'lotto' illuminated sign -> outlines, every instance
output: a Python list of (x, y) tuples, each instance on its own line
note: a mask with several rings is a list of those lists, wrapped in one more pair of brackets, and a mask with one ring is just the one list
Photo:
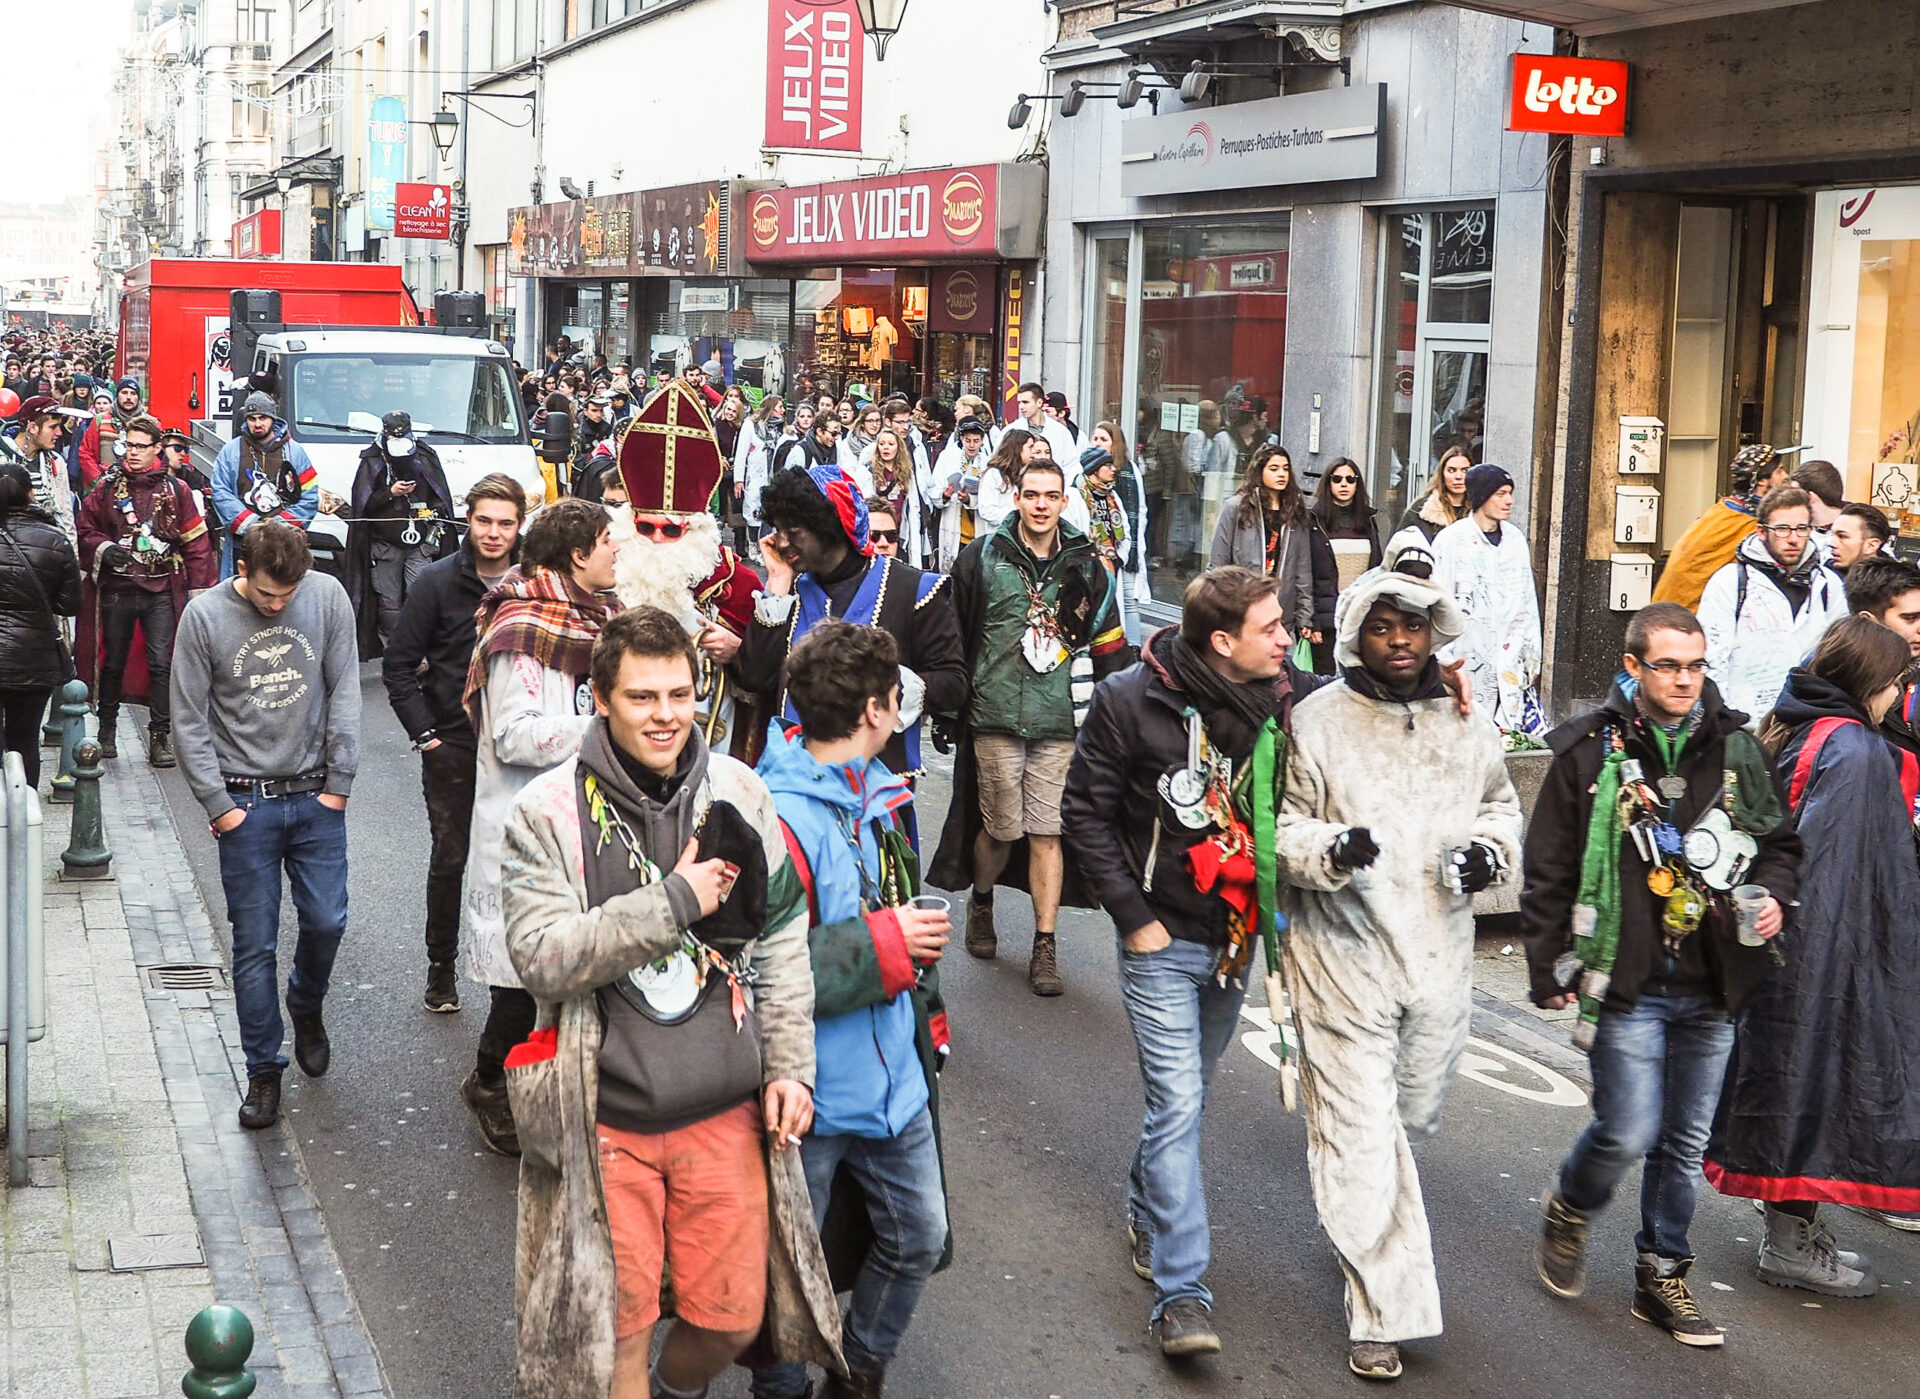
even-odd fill
[(1527, 54), (1514, 54), (1507, 130), (1617, 138), (1626, 134), (1629, 65), (1623, 61), (1586, 59)]

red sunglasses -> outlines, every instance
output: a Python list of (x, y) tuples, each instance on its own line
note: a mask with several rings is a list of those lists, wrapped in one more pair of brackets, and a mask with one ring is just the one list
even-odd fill
[(677, 522), (660, 522), (637, 517), (634, 522), (636, 533), (647, 538), (658, 538), (669, 541), (678, 540), (687, 532), (687, 526)]

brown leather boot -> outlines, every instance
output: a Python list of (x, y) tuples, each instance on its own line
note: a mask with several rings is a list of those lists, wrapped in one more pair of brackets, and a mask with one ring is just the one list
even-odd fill
[(976, 894), (969, 898), (965, 946), (971, 956), (982, 959), (993, 959), (997, 951), (997, 935), (993, 919), (993, 906), (991, 895), (983, 902)]
[(1056, 939), (1054, 933), (1035, 933), (1027, 976), (1030, 988), (1036, 996), (1051, 997), (1062, 995), (1064, 987), (1056, 965)]

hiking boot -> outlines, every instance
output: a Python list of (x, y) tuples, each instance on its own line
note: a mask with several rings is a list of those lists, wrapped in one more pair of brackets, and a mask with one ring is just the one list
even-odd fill
[(1029, 987), (1036, 996), (1051, 997), (1062, 995), (1064, 987), (1056, 966), (1056, 937), (1052, 934), (1036, 933), (1033, 940), (1028, 975)]
[(1694, 1347), (1718, 1347), (1724, 1343), (1724, 1332), (1702, 1313), (1686, 1279), (1694, 1260), (1690, 1257), (1676, 1260), (1663, 1259), (1652, 1254), (1640, 1254), (1635, 1264), (1635, 1292), (1631, 1311), (1635, 1317), (1661, 1327), (1682, 1344)]
[(997, 935), (993, 920), (993, 904), (991, 894), (984, 901), (976, 894), (969, 900), (965, 946), (966, 950), (971, 956), (982, 959), (993, 959), (997, 951)]
[(458, 991), (455, 963), (431, 963), (423, 1002), (426, 1009), (433, 1012), (446, 1013), (458, 1012), (461, 1008)]
[(476, 1067), (462, 1084), (461, 1096), (474, 1118), (487, 1148), (500, 1155), (517, 1157), (521, 1154), (507, 1090), (504, 1079), (495, 1086), (484, 1083)]
[(1146, 1226), (1130, 1218), (1127, 1225), (1130, 1262), (1133, 1272), (1142, 1280), (1152, 1283), (1152, 1244), (1150, 1232)]
[(1393, 1381), (1402, 1375), (1402, 1364), (1397, 1343), (1366, 1341), (1350, 1342), (1348, 1361), (1350, 1370), (1361, 1378), (1377, 1381)]
[(1795, 1287), (1834, 1297), (1849, 1298), (1870, 1296), (1879, 1289), (1878, 1280), (1865, 1258), (1837, 1249), (1831, 1235), (1817, 1224), (1773, 1207), (1766, 1210), (1766, 1238), (1758, 1252), (1758, 1276), (1762, 1282), (1778, 1287)]
[(1197, 1300), (1184, 1297), (1169, 1304), (1153, 1326), (1163, 1357), (1174, 1358), (1217, 1353), (1221, 1348), (1220, 1338), (1211, 1324), (1209, 1308)]
[(290, 1013), (293, 1030), (295, 1062), (308, 1077), (317, 1078), (325, 1076), (330, 1064), (330, 1044), (320, 1010), (308, 1014)]
[(1565, 1204), (1556, 1191), (1549, 1189), (1543, 1193), (1543, 1216), (1541, 1234), (1536, 1244), (1534, 1258), (1537, 1273), (1544, 1286), (1555, 1296), (1568, 1299), (1580, 1297), (1586, 1288), (1584, 1257), (1588, 1219)]
[(100, 747), (103, 759), (117, 759), (117, 708), (102, 705), (99, 714), (97, 741)]
[(148, 760), (150, 767), (157, 769), (170, 769), (178, 766), (170, 742), (170, 735), (166, 733), (154, 733), (149, 736), (148, 749)]
[(853, 1368), (849, 1363), (849, 1373), (845, 1378), (829, 1372), (826, 1377), (824, 1387), (821, 1392), (822, 1399), (882, 1399), (884, 1384), (884, 1371), (868, 1372)]
[(281, 1096), (282, 1069), (271, 1069), (249, 1074), (247, 1094), (238, 1112), (239, 1124), (247, 1130), (261, 1130), (271, 1126), (278, 1120)]

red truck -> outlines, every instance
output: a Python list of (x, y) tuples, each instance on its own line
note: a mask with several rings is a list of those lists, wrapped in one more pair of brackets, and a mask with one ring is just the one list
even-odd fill
[(226, 259), (155, 258), (129, 272), (121, 308), (116, 377), (131, 375), (141, 382), (151, 411), (166, 427), (186, 430), (192, 419), (228, 419), (234, 406), (229, 313), (231, 292), (242, 287), (278, 290), (284, 324), (380, 327), (418, 326), (422, 318), (397, 265)]

